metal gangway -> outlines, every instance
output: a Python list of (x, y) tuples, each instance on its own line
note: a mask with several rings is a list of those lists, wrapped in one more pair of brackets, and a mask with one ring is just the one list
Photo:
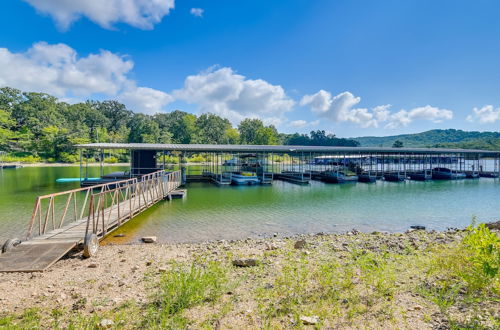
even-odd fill
[(23, 241), (9, 240), (4, 246), (5, 253), (0, 254), (0, 272), (21, 272), (44, 271), (74, 248), (83, 248), (86, 258), (95, 255), (100, 241), (109, 233), (127, 222), (140, 213), (162, 200), (170, 197), (181, 184), (182, 178), (181, 171), (168, 172), (161, 170), (140, 177), (46, 195), (37, 197), (31, 218), (29, 222), (26, 236)]

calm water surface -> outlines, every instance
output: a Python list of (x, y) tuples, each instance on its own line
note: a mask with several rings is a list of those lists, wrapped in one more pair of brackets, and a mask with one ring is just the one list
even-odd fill
[[(374, 184), (361, 183), (338, 185), (316, 182), (303, 186), (277, 181), (271, 186), (221, 187), (203, 183), (192, 183), (187, 186), (188, 193), (185, 199), (159, 203), (115, 232), (126, 234), (124, 238), (109, 237), (108, 242), (125, 243), (136, 241), (145, 235), (156, 235), (162, 242), (191, 242), (218, 239), (235, 239), (249, 237), (269, 236), (276, 232), (285, 235), (297, 233), (340, 232), (355, 228), (362, 230), (404, 231), (414, 224), (422, 224), (431, 229), (445, 229), (449, 227), (465, 227), (475, 215), (479, 221), (491, 221), (500, 219), (500, 180), (484, 179), (475, 180), (393, 183), (380, 181)], [(0, 241), (13, 236), (20, 236), (24, 233), (32, 211), (36, 196), (77, 187), (78, 183), (56, 184), (55, 179), (62, 177), (78, 177), (79, 167), (53, 168), (37, 168), (7, 169), (0, 173)], [(91, 174), (97, 176), (99, 168), (93, 168)], [(107, 168), (107, 173), (120, 168)]]

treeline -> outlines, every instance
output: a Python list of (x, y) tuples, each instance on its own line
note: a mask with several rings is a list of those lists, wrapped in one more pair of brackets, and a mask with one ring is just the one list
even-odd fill
[(392, 147), (396, 141), (400, 141), (406, 147), (426, 147), (435, 148), (439, 147), (454, 148), (485, 149), (483, 150), (500, 150), (500, 132), (489, 132), (467, 131), (452, 129), (435, 129), (419, 133), (380, 137), (362, 137), (353, 139), (360, 142), (362, 146), (373, 147)]
[(245, 119), (234, 129), (229, 120), (210, 113), (198, 116), (178, 110), (172, 112), (150, 115), (135, 113), (119, 102), (115, 101), (90, 101), (74, 104), (61, 101), (51, 95), (40, 93), (23, 92), (9, 87), (0, 88), (0, 151), (15, 156), (34, 161), (40, 160), (70, 162), (78, 161), (75, 144), (98, 142), (122, 143), (127, 142), (131, 143), (234, 144), (251, 144), (274, 145), (278, 144), (299, 145), (356, 146), (360, 144), (353, 140), (337, 138), (331, 134), (327, 134), (323, 131), (314, 131), (309, 134), (280, 134), (273, 125), (264, 125), (262, 121), (257, 119)]

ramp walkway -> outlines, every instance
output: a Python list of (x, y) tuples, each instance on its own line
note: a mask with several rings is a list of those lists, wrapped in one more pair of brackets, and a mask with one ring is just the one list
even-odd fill
[(181, 171), (169, 172), (161, 170), (141, 177), (78, 189), (37, 197), (25, 240), (7, 252), (0, 254), (0, 272), (23, 272), (44, 271), (74, 248), (81, 248), (93, 234), (94, 239), (101, 240), (110, 232), (127, 222), (135, 216), (160, 201), (171, 196), (181, 184)]

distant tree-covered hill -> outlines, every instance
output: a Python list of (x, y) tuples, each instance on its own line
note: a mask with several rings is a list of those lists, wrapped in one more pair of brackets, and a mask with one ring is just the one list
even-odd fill
[(467, 131), (452, 129), (443, 130), (437, 129), (420, 133), (378, 137), (371, 136), (354, 138), (353, 139), (359, 142), (361, 146), (372, 147), (392, 147), (396, 141), (402, 142), (404, 147), (441, 147), (464, 148), (482, 149), (491, 150), (500, 150), (500, 132), (489, 132)]

